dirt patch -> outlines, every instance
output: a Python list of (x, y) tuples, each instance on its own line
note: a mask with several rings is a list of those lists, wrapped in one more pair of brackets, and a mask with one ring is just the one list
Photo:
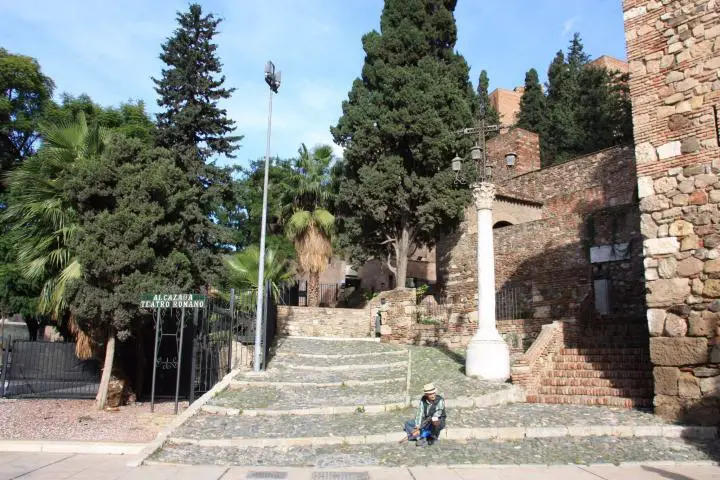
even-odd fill
[[(171, 422), (175, 417), (173, 413), (174, 402), (155, 403), (155, 413), (150, 413), (150, 403), (138, 403), (121, 407), (115, 411), (98, 411), (93, 400), (50, 400), (0, 399), (0, 439), (8, 440), (103, 441), (128, 442), (147, 442), (152, 440), (162, 428)], [(187, 402), (180, 402), (179, 414), (188, 406)]]

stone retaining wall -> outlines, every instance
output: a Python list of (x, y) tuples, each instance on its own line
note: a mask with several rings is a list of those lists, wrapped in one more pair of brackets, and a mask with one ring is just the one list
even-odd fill
[(720, 333), (718, 329), (720, 306), (720, 157), (718, 125), (720, 121), (720, 5), (714, 0), (624, 0), (623, 5), (629, 65), (641, 217), (641, 231), (644, 238), (644, 264), (648, 306), (647, 317), (650, 333), (650, 355), (654, 368), (655, 391), (654, 404), (657, 413), (665, 417), (694, 423), (717, 424), (720, 407)]
[(369, 309), (349, 309), (314, 307), (277, 306), (277, 332), (279, 336), (304, 336), (327, 337), (350, 337), (355, 338), (372, 336), (375, 320), (371, 318)]

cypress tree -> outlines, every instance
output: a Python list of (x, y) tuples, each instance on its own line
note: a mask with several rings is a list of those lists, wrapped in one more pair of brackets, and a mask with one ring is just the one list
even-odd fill
[(454, 175), (449, 166), (454, 155), (467, 153), (468, 139), (461, 139), (455, 131), (472, 125), (477, 98), (468, 79), (469, 69), (463, 57), (455, 52), (457, 32), (454, 16), (455, 0), (385, 0), (379, 31), (372, 31), (362, 38), (366, 55), (361, 78), (355, 79), (337, 126), (331, 129), (335, 142), (345, 148), (338, 194), (341, 235), (339, 242), (352, 259), (358, 261), (371, 257), (386, 259), (399, 287), (405, 286), (408, 256), (413, 246), (433, 244), (436, 234), (456, 226), (470, 197), (467, 186), (454, 186)]
[(540, 83), (537, 71), (533, 68), (526, 73), (525, 79), (524, 90), (521, 100), (517, 126), (538, 134), (542, 137), (545, 133), (546, 129), (546, 99)]
[(225, 77), (221, 73), (221, 63), (216, 53), (217, 47), (213, 40), (221, 21), (212, 14), (204, 15), (199, 4), (192, 4), (187, 12), (177, 14), (178, 27), (162, 46), (161, 58), (166, 65), (159, 79), (153, 79), (159, 97), (157, 103), (163, 109), (157, 116), (157, 145), (170, 149), (174, 154), (176, 163), (190, 178), (197, 195), (185, 206), (186, 232), (185, 247), (192, 261), (196, 286), (206, 285), (221, 266), (219, 254), (223, 244), (229, 240), (227, 232), (211, 220), (231, 194), (231, 178), (229, 169), (220, 168), (212, 162), (218, 155), (233, 159), (233, 152), (238, 148), (236, 144), (243, 137), (230, 135), (235, 130), (234, 122), (227, 117), (227, 112), (217, 104), (229, 98), (234, 89), (224, 88)]
[(489, 95), (489, 78), (486, 70), (482, 70), (479, 76), (478, 83), (477, 92), (479, 99), (479, 106), (484, 108), (484, 113), (487, 124), (492, 125), (499, 124), (500, 120), (499, 113), (490, 102)]

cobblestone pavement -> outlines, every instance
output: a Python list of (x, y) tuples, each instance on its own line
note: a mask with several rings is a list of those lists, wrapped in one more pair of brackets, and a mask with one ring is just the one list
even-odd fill
[(284, 367), (271, 367), (265, 373), (257, 374), (241, 374), (236, 377), (236, 380), (249, 382), (290, 382), (301, 383), (305, 382), (312, 383), (338, 383), (350, 381), (361, 381), (366, 382), (375, 380), (380, 381), (386, 381), (391, 379), (406, 380), (407, 371), (407, 367), (395, 367), (378, 369), (324, 370), (320, 371), (316, 370), (289, 369)]
[(275, 352), (290, 352), (302, 354), (327, 355), (341, 355), (371, 353), (378, 353), (407, 350), (401, 346), (370, 341), (357, 341), (325, 340), (294, 338), (285, 337), (287, 338), (277, 338)]
[(269, 386), (243, 386), (238, 389), (226, 390), (210, 400), (207, 404), (231, 408), (252, 409), (268, 408), (273, 409), (290, 409), (313, 408), (327, 406), (353, 406), (387, 404), (406, 401), (406, 380), (399, 382), (376, 384), (372, 385), (320, 387), (292, 386), (273, 387)]
[(411, 375), (410, 394), (415, 398), (421, 396), (423, 384), (434, 382), (440, 394), (449, 399), (461, 397), (475, 397), (495, 391), (511, 387), (511, 383), (494, 382), (466, 377), (464, 373), (464, 357), (453, 351), (444, 351), (436, 348), (411, 346)]
[(401, 351), (398, 353), (377, 353), (370, 355), (343, 357), (312, 357), (293, 355), (277, 356), (268, 364), (273, 367), (282, 366), (309, 367), (332, 367), (357, 365), (366, 366), (391, 364), (402, 363), (407, 363), (407, 353)]
[[(263, 417), (252, 417), (213, 415), (206, 414), (195, 416), (174, 432), (172, 436), (195, 439), (210, 438), (214, 439), (240, 437), (253, 438), (284, 438), (386, 434), (396, 431), (400, 434), (405, 421), (414, 417), (415, 409), (407, 408), (378, 414), (362, 413), (336, 415), (290, 415)], [(664, 421), (650, 413), (634, 410), (572, 405), (516, 404), (494, 407), (466, 409), (448, 409), (447, 428), (520, 427), (543, 427), (609, 425), (640, 426), (667, 425)]]
[(372, 465), (391, 466), (481, 464), (545, 464), (549, 465), (634, 462), (649, 461), (706, 461), (720, 458), (720, 446), (717, 441), (694, 442), (678, 439), (648, 437), (638, 438), (596, 437), (529, 439), (519, 441), (486, 441), (477, 440), (466, 442), (442, 441), (430, 447), (418, 448), (412, 443), (399, 444), (343, 445), (320, 447), (293, 447), (237, 448), (199, 447), (195, 445), (169, 445), (151, 457), (154, 461), (191, 464), (294, 466), (345, 467)]

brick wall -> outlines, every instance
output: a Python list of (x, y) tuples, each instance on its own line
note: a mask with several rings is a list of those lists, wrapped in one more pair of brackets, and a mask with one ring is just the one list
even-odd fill
[(513, 90), (509, 90), (498, 88), (489, 94), (489, 99), (491, 104), (499, 114), (500, 121), (505, 124), (515, 124), (520, 110), (520, 104), (524, 87)]
[[(539, 138), (537, 134), (518, 128), (514, 128), (493, 137), (487, 141), (488, 157), (493, 166), (493, 174), (495, 183), (499, 184), (513, 177), (540, 169), (540, 153)], [(507, 167), (505, 156), (513, 151), (517, 156), (515, 167)]]
[(328, 337), (370, 337), (374, 329), (374, 319), (371, 318), (370, 311), (365, 309), (348, 309), (334, 308), (278, 306), (277, 321), (277, 332), (279, 336), (305, 336)]
[[(559, 165), (518, 176), (501, 185), (502, 191), (523, 192), (524, 196), (534, 196), (543, 202), (542, 213), (543, 219), (494, 230), (496, 288), (511, 283), (533, 305), (532, 319), (548, 322), (554, 319), (575, 316), (581, 302), (596, 274), (606, 274), (612, 279), (616, 307), (627, 309), (627, 315), (640, 315), (643, 309), (642, 260), (638, 210), (635, 201), (635, 181), (632, 149), (619, 147), (606, 150)], [(439, 239), (437, 249), (437, 271), (440, 287), (458, 312), (476, 311), (476, 219), (469, 209), (457, 232)], [(599, 272), (588, 261), (588, 247), (630, 242), (630, 257), (627, 261), (615, 262), (601, 267), (608, 271)]]
[(720, 255), (720, 184), (718, 178), (720, 163), (716, 110), (720, 105), (720, 9), (716, 1), (698, 0), (625, 0), (623, 4), (636, 146), (638, 186), (644, 247), (651, 360), (654, 366), (656, 412), (664, 417), (696, 423), (717, 424), (720, 384), (718, 318), (720, 291), (720, 270), (717, 266)]
[(618, 59), (607, 55), (603, 55), (598, 58), (588, 63), (588, 65), (599, 68), (603, 68), (611, 72), (618, 71), (622, 73), (626, 73), (630, 70), (627, 62)]

